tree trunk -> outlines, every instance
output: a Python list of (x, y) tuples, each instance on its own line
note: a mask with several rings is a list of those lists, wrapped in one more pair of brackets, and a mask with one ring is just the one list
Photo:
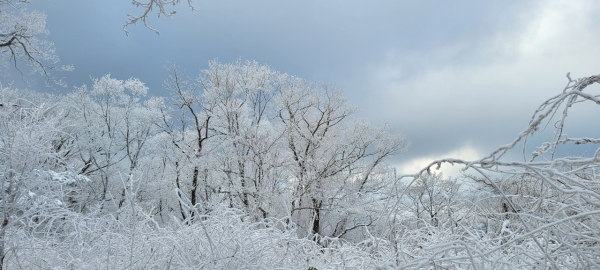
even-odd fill
[(181, 215), (183, 220), (186, 220), (187, 217), (185, 213), (184, 208), (181, 201), (181, 193), (179, 192), (184, 192), (181, 190), (180, 179), (179, 164), (176, 160), (175, 164), (176, 168), (176, 180), (175, 178), (177, 188), (178, 190), (177, 194), (178, 198), (178, 202), (180, 209)]
[(320, 212), (321, 202), (316, 199), (313, 198), (312, 200), (314, 209), (314, 215), (312, 225), (312, 231), (311, 229), (312, 235), (315, 235), (319, 233), (320, 229)]
[(5, 244), (6, 238), (5, 240), (6, 232), (6, 228), (9, 222), (8, 217), (9, 216), (5, 213), (2, 224), (0, 230), (0, 270), (4, 269), (3, 268), (5, 255), (5, 249), (4, 251)]
[[(199, 168), (196, 166), (194, 169), (193, 177), (192, 182), (191, 197), (191, 201), (192, 207), (195, 207), (197, 202), (197, 192), (199, 173)], [(193, 211), (190, 213), (193, 218), (194, 215), (194, 211)]]

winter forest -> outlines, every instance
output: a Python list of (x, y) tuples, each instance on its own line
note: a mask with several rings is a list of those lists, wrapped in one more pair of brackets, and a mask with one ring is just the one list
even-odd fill
[[(600, 269), (600, 138), (595, 134), (579, 137), (567, 137), (570, 112), (580, 106), (600, 106), (599, 75), (573, 79), (567, 74), (566, 84), (548, 92), (546, 101), (531, 109), (529, 123), (503, 145), (476, 160), (449, 158), (435, 161), (411, 175), (400, 175), (387, 161), (394, 155), (410, 155), (410, 140), (391, 127), (364, 121), (337, 86), (303, 79), (254, 61), (221, 62), (215, 59), (200, 71), (189, 75), (174, 63), (167, 64), (164, 85), (166, 96), (148, 95), (148, 87), (138, 78), (116, 78), (109, 74), (91, 78), (87, 84), (63, 89), (61, 95), (19, 88), (0, 83), (0, 269), (404, 269)], [(65, 84), (56, 75), (71, 70), (70, 66), (60, 66), (51, 43), (45, 42), (45, 14), (26, 10), (29, 0), (0, 0), (0, 58), (3, 72), (15, 72), (26, 80), (36, 76), (53, 85)], [(146, 21), (148, 14), (160, 13), (170, 18), (173, 4), (192, 7), (192, 1), (132, 1), (143, 10), (140, 15), (130, 15), (125, 28), (139, 23), (156, 32)], [(462, 169), (462, 176), (447, 176), (436, 169), (449, 164)], [(589, 149), (579, 154), (563, 150), (581, 144)], [(533, 136), (543, 137), (545, 142), (530, 150)], [(518, 160), (508, 157), (511, 152), (522, 153)]]

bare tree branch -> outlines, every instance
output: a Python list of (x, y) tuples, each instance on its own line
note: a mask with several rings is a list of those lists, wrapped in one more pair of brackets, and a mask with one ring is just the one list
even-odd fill
[[(129, 14), (127, 15), (129, 18), (123, 26), (123, 31), (125, 31), (126, 35), (129, 35), (129, 31), (126, 30), (129, 25), (136, 25), (138, 21), (141, 21), (145, 27), (159, 35), (161, 35), (159, 31), (148, 24), (147, 20), (152, 11), (156, 11), (158, 17), (163, 16), (168, 18), (172, 18), (176, 14), (176, 10), (167, 10), (166, 6), (170, 5), (174, 6), (180, 3), (182, 0), (155, 0), (141, 1), (133, 0), (132, 4), (138, 8), (142, 7), (143, 11), (141, 15), (137, 15)], [(192, 11), (196, 10), (193, 4), (193, 0), (186, 0), (189, 7)]]

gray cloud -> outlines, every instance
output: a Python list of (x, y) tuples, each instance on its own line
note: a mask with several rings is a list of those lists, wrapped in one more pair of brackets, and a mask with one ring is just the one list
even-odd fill
[(392, 162), (399, 164), (418, 158), (443, 155), (469, 145), (482, 154), (513, 139), (525, 126), (531, 113), (544, 99), (557, 93), (566, 82), (565, 73), (570, 71), (578, 77), (599, 73), (597, 61), (600, 57), (598, 19), (594, 15), (600, 10), (598, 2), (586, 1), (565, 3), (560, 1), (469, 1), (451, 2), (429, 1), (205, 1), (197, 2), (198, 12), (191, 12), (181, 5), (174, 19), (153, 19), (149, 22), (163, 33), (160, 37), (140, 25), (128, 27), (131, 34), (128, 38), (121, 30), (127, 12), (137, 12), (127, 1), (94, 1), (63, 0), (35, 3), (35, 7), (48, 13), (48, 27), (63, 63), (74, 64), (76, 71), (65, 76), (73, 86), (89, 82), (89, 76), (98, 77), (110, 72), (116, 78), (138, 77), (149, 85), (151, 94), (166, 95), (161, 86), (166, 74), (162, 66), (172, 59), (193, 77), (213, 59), (228, 62), (240, 58), (268, 64), (277, 70), (315, 81), (329, 82), (344, 89), (349, 100), (360, 107), (360, 116), (377, 123), (390, 123), (414, 141), (411, 150)]

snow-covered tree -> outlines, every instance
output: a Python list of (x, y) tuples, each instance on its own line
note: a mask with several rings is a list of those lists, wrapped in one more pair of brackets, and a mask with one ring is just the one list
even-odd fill
[[(298, 78), (271, 70), (268, 66), (239, 61), (226, 65), (214, 61), (209, 63), (209, 68), (201, 72), (197, 83), (185, 78), (177, 68), (171, 68), (171, 77), (165, 84), (173, 94), (174, 111), (169, 121), (163, 121), (162, 126), (170, 138), (172, 155), (169, 162), (176, 188), (197, 208), (207, 211), (222, 202), (234, 208), (242, 209), (256, 219), (268, 217), (291, 217), (293, 222), (300, 222), (305, 235), (342, 236), (355, 229), (373, 224), (376, 214), (369, 214), (351, 205), (369, 205), (389, 194), (385, 180), (390, 180), (389, 170), (384, 164), (385, 157), (404, 151), (408, 142), (387, 127), (381, 128), (353, 118), (354, 108), (346, 103), (339, 89), (330, 86), (314, 84)], [(183, 219), (192, 214), (182, 211)]]
[(463, 207), (468, 206), (461, 203), (461, 197), (460, 184), (457, 178), (450, 178), (444, 179), (442, 173), (435, 173), (431, 174), (424, 174), (409, 186), (405, 192), (407, 210), (416, 218), (417, 224), (423, 221), (428, 222), (430, 226), (439, 226), (448, 222), (450, 226), (454, 226), (454, 221), (460, 217), (454, 215)]
[(147, 155), (147, 142), (157, 131), (155, 123), (159, 121), (161, 116), (159, 108), (142, 100), (147, 92), (147, 87), (137, 79), (119, 80), (106, 75), (98, 79), (94, 79), (91, 87), (81, 86), (72, 94), (68, 98), (68, 106), (71, 111), (71, 117), (80, 124), (75, 134), (78, 158), (77, 165), (80, 172), (95, 180), (90, 191), (92, 201), (101, 201), (106, 206), (121, 208), (124, 202), (126, 186), (134, 179), (145, 178), (147, 169), (140, 167)]
[[(46, 28), (46, 14), (34, 11), (30, 12), (25, 9), (26, 5), (31, 2), (28, 0), (11, 1), (13, 0), (4, 0), (0, 2), (0, 69), (6, 71), (11, 65), (24, 76), (30, 73), (37, 73), (47, 77), (47, 82), (60, 85), (66, 85), (63, 81), (54, 77), (53, 71), (67, 71), (73, 68), (69, 66), (58, 66), (59, 59), (56, 54), (52, 43), (43, 39), (50, 33)], [(24, 66), (28, 66), (29, 71), (25, 71)]]
[(221, 191), (229, 205), (246, 211), (262, 218), (266, 217), (272, 214), (269, 206), (281, 191), (282, 182), (285, 178), (283, 165), (285, 157), (281, 150), (282, 146), (281, 132), (278, 127), (273, 125), (274, 112), (274, 104), (273, 99), (283, 86), (285, 79), (289, 76), (273, 71), (270, 67), (253, 62), (238, 61), (234, 63), (224, 64), (214, 61), (209, 63), (209, 68), (203, 71), (198, 80), (202, 90), (206, 113), (212, 117), (214, 123), (213, 127), (219, 146), (219, 151), (214, 152), (213, 158), (218, 166), (218, 173), (221, 179)]
[(172, 102), (175, 108), (170, 121), (164, 120), (162, 125), (172, 144), (171, 151), (178, 154), (172, 156), (170, 166), (176, 172), (174, 176), (177, 189), (189, 199), (191, 204), (201, 208), (205, 211), (218, 204), (224, 203), (232, 207), (243, 209), (257, 217), (272, 216), (273, 198), (278, 197), (285, 180), (283, 163), (285, 159), (282, 153), (281, 131), (272, 123), (273, 115), (273, 98), (281, 87), (280, 76), (285, 76), (273, 71), (269, 67), (252, 62), (237, 62), (230, 64), (224, 64), (214, 61), (209, 63), (209, 68), (202, 71), (196, 83), (188, 79), (175, 67), (171, 67), (171, 76), (165, 85), (173, 94)]
[(278, 106), (278, 118), (285, 126), (285, 137), (292, 160), (290, 165), (292, 178), (290, 182), (292, 192), (290, 209), (295, 221), (310, 235), (334, 236), (333, 232), (345, 233), (347, 228), (355, 228), (372, 224), (372, 217), (368, 216), (361, 221), (357, 221), (352, 224), (347, 224), (348, 220), (340, 222), (334, 218), (336, 212), (350, 205), (370, 200), (386, 184), (373, 177), (386, 157), (404, 151), (408, 145), (408, 141), (401, 136), (392, 133), (389, 129), (374, 127), (365, 122), (351, 119), (355, 109), (346, 102), (339, 89), (325, 84), (321, 85), (309, 83), (299, 79), (295, 79), (277, 98)]
[[(163, 121), (159, 124), (168, 136), (171, 143), (169, 152), (173, 153), (169, 159), (168, 165), (174, 173), (173, 178), (176, 188), (177, 197), (181, 200), (189, 200), (190, 205), (194, 207), (208, 208), (214, 194), (218, 192), (218, 183), (211, 176), (212, 160), (209, 155), (215, 147), (211, 140), (215, 135), (213, 125), (213, 116), (209, 112), (214, 104), (204, 102), (201, 91), (197, 85), (189, 80), (178, 67), (172, 65), (169, 70), (170, 76), (165, 83), (165, 87), (173, 93), (172, 103), (175, 107), (172, 118), (168, 117), (168, 112), (163, 111)], [(184, 220), (195, 215), (195, 211), (185, 210), (180, 202), (180, 212)]]

